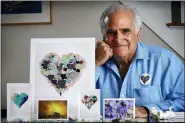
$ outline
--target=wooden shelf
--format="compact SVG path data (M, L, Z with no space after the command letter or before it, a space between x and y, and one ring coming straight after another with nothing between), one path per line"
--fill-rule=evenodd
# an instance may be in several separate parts
M185 23L167 23L167 26L185 26Z

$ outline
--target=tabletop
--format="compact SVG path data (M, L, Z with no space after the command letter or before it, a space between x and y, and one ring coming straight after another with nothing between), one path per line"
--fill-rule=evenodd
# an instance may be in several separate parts
M106 122L115 122L113 121L118 122L148 122L148 120L150 120L150 122L185 122L184 117L184 112L175 112L175 117L171 118L167 120L159 120L148 119L146 118L147 119L142 118L138 118L127 120L116 120L110 121L106 120ZM80 122L102 122L100 121L88 121L84 120L84 121L78 121ZM7 122L6 118L4 117L0 119L3 121L1 122ZM64 121L60 120L62 121L56 121L59 122L66 122ZM71 121L72 122L79 122L77 121ZM46 122L50 122L52 121L48 121ZM67 121L67 122L71 122L69 121ZM38 122L40 121L35 121ZM54 123L54 120L53 121Z

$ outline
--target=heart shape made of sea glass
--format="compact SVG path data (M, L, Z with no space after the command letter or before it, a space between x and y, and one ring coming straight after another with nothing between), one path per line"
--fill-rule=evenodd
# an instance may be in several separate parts
M73 53L66 54L61 57L58 54L54 53L49 53L44 56L40 63L41 74L46 77L48 81L56 90L60 95L66 91L76 83L80 78L85 67L85 61L80 55Z

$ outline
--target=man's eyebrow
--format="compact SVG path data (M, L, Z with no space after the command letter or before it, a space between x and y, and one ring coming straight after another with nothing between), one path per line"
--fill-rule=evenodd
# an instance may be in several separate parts
M115 29L107 29L107 34L117 34L117 30ZM132 30L128 27L124 27L126 28L120 28L119 30L125 33L126 32L130 32Z
M119 30L123 32L123 33L127 33L133 31L129 28L123 28Z
M114 29L106 29L109 31L117 31Z
M124 27L126 28L120 28L119 30L127 29L128 30L132 30L128 27Z
M117 32L117 30L112 29L108 29L107 32L109 34L116 34Z

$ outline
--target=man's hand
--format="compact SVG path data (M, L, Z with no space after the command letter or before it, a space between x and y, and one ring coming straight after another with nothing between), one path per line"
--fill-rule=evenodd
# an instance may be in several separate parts
M147 118L149 114L148 115L147 109L146 109L143 107L137 107L136 106L135 111L136 118Z
M100 66L105 63L108 59L112 57L113 53L113 52L110 46L103 41L98 41L96 45L97 45L95 53L95 62L96 66Z

